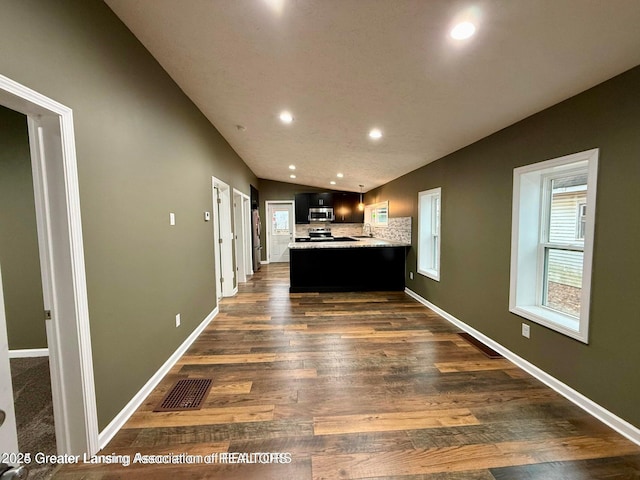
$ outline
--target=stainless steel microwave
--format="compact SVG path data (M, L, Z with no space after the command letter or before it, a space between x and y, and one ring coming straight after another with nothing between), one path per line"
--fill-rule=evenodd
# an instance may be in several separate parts
M328 222L336 220L334 216L334 211L332 207L314 207L309 209L309 213L308 217L309 221L314 222Z

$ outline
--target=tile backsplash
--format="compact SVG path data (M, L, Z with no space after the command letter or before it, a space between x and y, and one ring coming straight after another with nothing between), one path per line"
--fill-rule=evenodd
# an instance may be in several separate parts
M373 226L373 237L389 240L410 244L411 242L411 224L412 217L389 217L387 226Z
M349 236L362 235L363 223L349 223L341 224L317 222L314 222L310 224L303 224L295 225L296 229L295 233L296 237L307 236L309 235L309 228L322 228L326 227L330 228L333 236Z
M381 226L373 227L372 232L374 237L389 240L410 244L411 242L411 217L396 217L389 218L388 225L384 227ZM363 223L342 224L315 222L310 224L299 224L295 226L295 233L296 237L301 237L308 236L309 228L330 228L333 236L357 236L363 234Z

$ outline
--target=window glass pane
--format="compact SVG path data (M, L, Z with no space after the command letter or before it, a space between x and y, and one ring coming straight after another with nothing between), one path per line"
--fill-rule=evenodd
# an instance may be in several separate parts
M275 235L289 235L289 210L276 210L273 215L272 224L272 233Z
M574 175L556 178L551 181L551 202L549 218L549 242L554 243L562 243L567 244L584 242L584 234L580 235L580 222L576 222L576 212L581 204L586 206L587 184L587 173L581 173Z
M576 251L546 248L545 269L545 277L543 306L544 305L569 315L578 317L580 313L580 301L583 267L583 261L584 253L580 251Z

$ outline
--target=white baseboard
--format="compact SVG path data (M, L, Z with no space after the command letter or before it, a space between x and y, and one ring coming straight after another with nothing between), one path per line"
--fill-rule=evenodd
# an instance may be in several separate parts
M267 260L262 260L261 259L260 264L265 265L269 264L269 261Z
M451 323L463 330L501 354L506 358L587 412L636 444L640 445L640 429L614 414L585 396L503 346L430 302L408 288L404 288L407 294L438 314Z
M139 391L105 428L98 434L99 448L104 448L158 384L208 325L215 317L219 312L219 306L215 306L217 307L212 311L167 360Z
M238 294L238 286L236 286L232 291L232 296L234 296Z
M36 349L21 349L9 350L9 358L20 358L41 357L48 357L49 353L48 348L38 348Z

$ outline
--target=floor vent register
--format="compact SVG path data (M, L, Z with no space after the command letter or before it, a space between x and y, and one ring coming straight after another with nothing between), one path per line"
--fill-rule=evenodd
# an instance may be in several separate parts
M177 381L154 410L154 412L182 411L197 410L202 408L202 404L208 393L212 385L212 379L200 378L196 379L184 379Z

